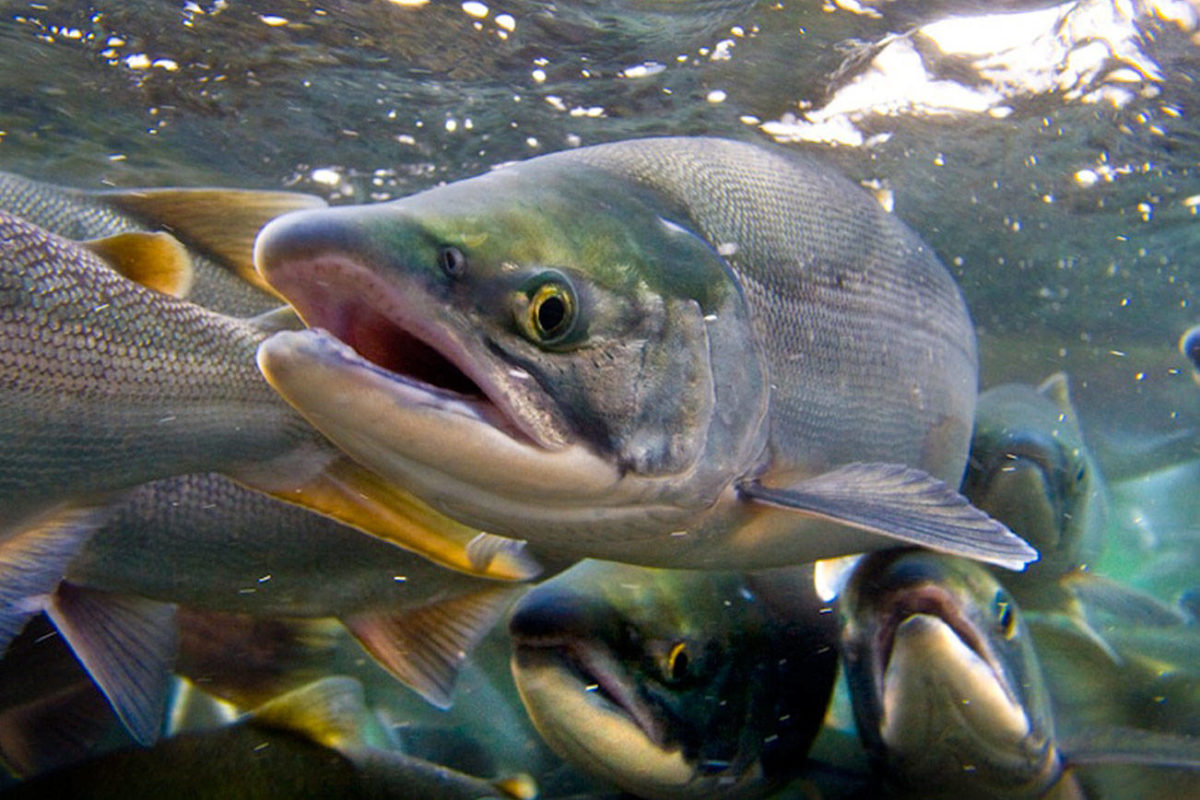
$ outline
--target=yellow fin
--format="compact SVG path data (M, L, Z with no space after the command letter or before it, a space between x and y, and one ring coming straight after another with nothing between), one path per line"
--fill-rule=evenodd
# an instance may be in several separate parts
M493 786L514 800L533 800L538 796L539 790L535 778L525 773L518 773L509 777L493 781Z
M163 188L105 192L103 198L122 209L169 230L191 246L212 256L230 268L244 280L263 291L278 296L259 276L253 266L253 245L259 230L272 219L288 212L326 206L325 200L315 196L294 192L204 188Z
M362 730L363 719L368 716L363 687L354 677L332 676L314 682L273 699L253 710L249 716L257 725L296 732L329 748L360 747L366 744Z
M180 298L186 297L192 287L194 276L191 260L185 247L169 233L136 231L117 234L112 236L87 241L80 243L99 256L115 270L130 280L161 293Z
M524 548L524 542L486 534L444 516L402 489L387 484L378 476L346 457L339 457L314 478L301 486L283 490L273 487L252 487L290 503L303 506L423 556L439 564L461 572L497 580L518 581L531 579L541 572L541 566Z

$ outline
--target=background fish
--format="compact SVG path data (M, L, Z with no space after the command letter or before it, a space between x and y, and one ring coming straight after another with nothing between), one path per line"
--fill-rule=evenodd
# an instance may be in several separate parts
M466 800L470 798L531 798L537 791L522 777L491 782L387 749L363 699L361 685L349 678L330 677L264 704L232 725L170 737L151 749L126 750L92 759L20 784L5 794L12 797L162 797L168 793L192 797L288 798L326 796L351 797L426 797L436 800Z
M1040 558L1023 572L998 576L1027 613L1034 610L1065 614L1104 649L1108 646L1089 621L1089 612L1121 616L1143 624L1172 625L1183 622L1179 612L1147 594L1097 574L1095 567L1106 550L1110 501L1103 476L1084 439L1070 399L1066 374L1057 373L1036 387L1026 384L1002 384L980 394L970 454L962 491L973 504L998 519L1036 548Z
M459 520L565 553L661 566L766 567L873 549L898 538L1019 568L1034 552L947 487L961 478L975 405L976 356L973 330L958 288L926 245L868 196L830 170L799 156L718 139L661 138L614 143L547 155L390 203L289 214L266 226L255 247L257 268L316 331L275 335L259 349L260 367L273 386L343 450Z
M899 550L863 557L838 600L844 666L860 735L875 767L901 793L914 796L1016 798L1085 796L1075 773L1085 765L1096 763L1148 764L1200 768L1200 740L1120 727L1078 729L1070 739L1056 733L1056 710L1030 634L1015 599L988 572L972 562L923 551ZM1074 683L1087 674L1074 671L1063 678Z
M656 570L588 560L530 591L514 608L509 626L513 641L512 673L530 716L550 747L579 768L644 798L759 797L797 774L828 705L836 667L835 624L811 591L811 570L794 569L794 593L784 614L770 605L738 574Z
M253 270L252 245L257 232L270 219L288 211L325 206L322 198L296 192L203 188L153 188L89 192L35 181L12 173L0 172L0 209L71 240L92 240L135 231L167 230L189 247L189 258L194 267L194 281L185 294L193 303L231 315L252 316L276 308L282 302L259 281Z
M89 249L0 211L0 515L0 648L4 647L34 613L45 608L140 740L153 739L166 672L174 651L172 608L143 598L69 585L54 591L72 556L106 517L109 504L131 487L166 476L216 470L249 486L416 547L430 526L442 529L432 556L465 569L510 578L532 575L538 568L515 550L487 546L488 539L437 514L346 460L270 389L254 366L254 350L278 318L243 320L222 315L141 285L109 266L113 251L136 254L124 272L168 277L188 270L177 247L142 247L153 234L124 233L106 241L104 260ZM135 562L145 553L134 548L120 556ZM474 542L483 552L466 550Z
M465 657L523 589L510 583L485 579L446 569L424 558L329 519L244 488L214 473L176 477L138 487L111 508L105 524L90 538L70 564L65 577L75 588L137 597L203 611L252 616L266 621L272 618L336 618L344 622L366 648L399 678L441 708L449 705L454 678Z

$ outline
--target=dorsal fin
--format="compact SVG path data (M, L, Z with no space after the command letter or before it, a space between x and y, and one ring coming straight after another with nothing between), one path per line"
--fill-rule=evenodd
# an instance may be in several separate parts
M259 230L270 220L288 212L326 206L325 201L316 196L293 192L212 188L161 188L106 192L101 196L113 205L169 230L189 245L212 256L230 268L244 280L266 292L278 295L259 276L253 266L253 245Z
M173 297L184 298L190 291L194 278L194 270L186 248L170 234L162 232L133 231L81 242L82 245L99 256L115 270L127 278L148 288Z
M1079 427L1077 416L1070 397L1069 378L1065 372L1059 371L1047 377L1037 388L1038 392L1054 402L1064 414L1063 418L1077 428Z

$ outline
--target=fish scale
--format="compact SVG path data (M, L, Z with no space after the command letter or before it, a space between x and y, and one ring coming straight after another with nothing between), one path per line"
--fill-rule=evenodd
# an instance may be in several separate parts
M124 232L160 228L154 221L140 219L114 206L112 200L103 193L90 193L34 181L15 174L0 172L0 210L4 210L69 239L88 240ZM195 281L188 298L199 305L236 316L249 316L267 311L280 305L278 300L246 283L228 269L202 253L192 251L191 255L194 267Z
M250 325L149 290L119 275L92 253L15 217L0 214L0 435L6 456L0 468L0 501L5 525L66 499L77 500L166 475L212 468L234 469L242 464L287 454L314 436L306 424L277 398L254 368L253 352L266 333Z
M932 252L856 186L799 154L784 155L717 139L662 139L584 149L555 156L631 177L686 209L698 234L718 246L733 245L726 260L741 279L759 339L772 366L772 449L777 459L794 464L818 460L827 464L884 457L917 465L955 484L962 473L974 407L976 359L974 332L958 288ZM953 426L951 455L934 460L924 451L926 432L948 421ZM878 377L880 369L902 377L907 392ZM790 368L798 355L805 360L805 370ZM869 431L869 436L846 436L847 429Z

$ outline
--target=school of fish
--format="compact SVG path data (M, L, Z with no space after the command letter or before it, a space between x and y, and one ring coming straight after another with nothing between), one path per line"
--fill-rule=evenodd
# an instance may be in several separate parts
M978 345L963 293L929 246L867 193L809 154L713 137L663 137L614 142L544 155L386 203L337 207L301 193L199 188L83 192L0 172L0 762L0 796L425 797L429 798L638 797L647 798L892 797L1083 798L1177 795L1200 771L1200 634L1193 592L1169 598L1103 573L1113 499L1072 405L1067 375L979 390ZM1195 328L1179 340L1180 353L1200 366Z

